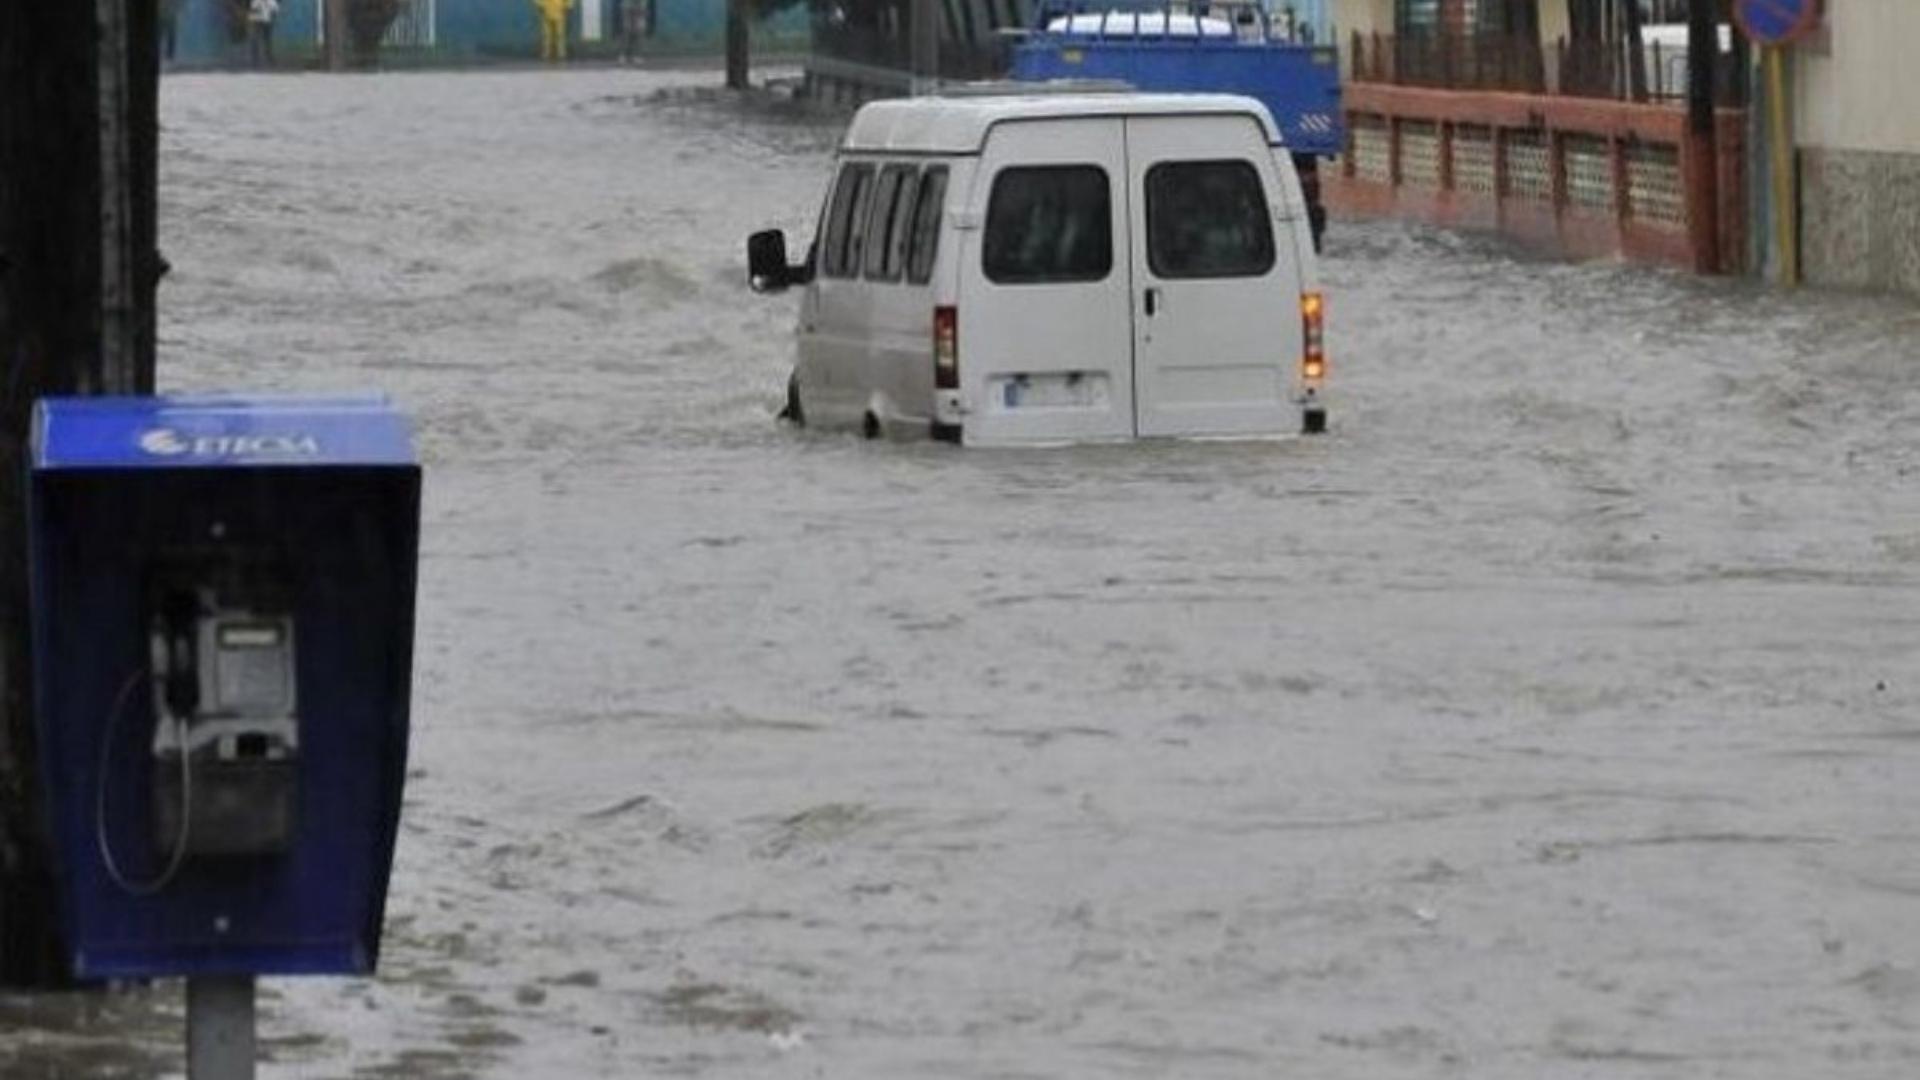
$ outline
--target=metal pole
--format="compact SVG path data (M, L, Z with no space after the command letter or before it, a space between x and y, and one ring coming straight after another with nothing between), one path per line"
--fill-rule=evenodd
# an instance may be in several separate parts
M926 96L937 92L940 80L939 75L940 11L939 0L910 0L910 40L911 92L913 96Z
M99 365L94 375L98 382L83 379L80 388L83 393L104 393L110 388L130 388L135 381L138 317L135 273L146 252L135 253L132 243L134 178L131 165L128 14L124 0L96 0L99 169L101 181L98 242L100 247Z
M732 90L746 90L749 86L749 29L747 7L748 0L727 0L725 20L725 85Z
M255 978L249 975L191 976L187 981L187 1080L253 1080L255 1073Z
M1688 28L1688 142L1692 167L1689 172L1689 220L1692 232L1696 271L1713 274L1719 271L1718 176L1719 163L1715 136L1714 71L1719 42L1714 0L1691 0Z
M1627 73L1628 99L1637 102L1647 100L1648 82L1642 20L1638 3L1627 3L1622 12L1625 23L1624 35L1629 52Z
M1791 288L1798 284L1797 219L1792 171L1793 159L1786 108L1783 46L1771 45L1764 48L1764 62L1767 70L1769 135L1776 241L1780 262L1780 283Z
M349 48L348 39L350 34L347 7L349 0L325 0L325 18L323 30L328 71L341 72L347 70Z

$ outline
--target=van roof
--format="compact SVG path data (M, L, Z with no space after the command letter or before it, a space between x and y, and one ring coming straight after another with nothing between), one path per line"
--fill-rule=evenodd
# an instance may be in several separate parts
M1018 120L1181 115L1249 115L1261 125L1271 145L1279 146L1283 139L1266 107L1251 97L1221 94L1114 93L1049 93L1044 91L1028 94L1018 93L948 97L936 96L878 101L863 106L854 117L842 143L842 151L867 152L972 154L980 152L990 129L997 123Z

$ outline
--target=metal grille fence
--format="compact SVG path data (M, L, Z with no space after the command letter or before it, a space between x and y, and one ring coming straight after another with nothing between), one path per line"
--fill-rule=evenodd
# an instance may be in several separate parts
M1391 157L1391 134L1387 123L1383 118L1375 116L1355 116L1348 127L1353 150L1352 155L1356 175L1369 181L1385 184L1392 184Z
M1351 140L1346 158L1323 186L1329 206L1337 211L1424 219L1443 224L1499 229L1575 255L1622 255L1713 270L1739 268L1745 251L1743 111L1717 109L1712 143L1691 140L1686 111L1674 107L1568 98L1355 83L1344 90Z
M1625 38L1542 41L1534 34L1431 29L1399 35L1351 33L1348 44L1349 72L1351 81L1457 90L1483 90L1635 101L1677 100L1687 95L1688 54L1684 45L1662 40L1650 31L1637 58ZM1720 105L1745 105L1748 95L1742 53L1724 48L1715 67L1714 98Z
M1565 139L1562 151L1566 175L1568 203L1572 206L1601 213L1611 213L1615 206L1611 144L1606 139L1583 135L1568 135Z
M1653 226L1677 230L1685 229L1686 219L1679 154L1676 147L1635 142L1626 148L1626 166L1629 216Z
M1507 135L1507 194L1514 197L1550 202L1553 198L1552 167L1545 134L1537 131L1514 131Z
M435 45L436 6L437 0L409 0L399 7L398 13L382 39L382 45L388 47L414 47L427 48Z
M1401 181L1405 186L1434 189L1441 188L1440 138L1438 125L1432 122L1408 121L1403 124L1400 138L1401 160Z
M1452 145L1453 158L1452 163L1454 186L1456 190L1487 196L1496 194L1496 178L1494 134L1492 128L1475 125L1460 125L1455 128Z

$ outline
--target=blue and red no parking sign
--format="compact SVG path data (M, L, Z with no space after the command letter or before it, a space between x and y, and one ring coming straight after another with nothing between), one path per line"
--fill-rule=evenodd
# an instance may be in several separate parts
M1773 46L1784 45L1808 34L1819 24L1823 0L1737 0L1734 9L1734 19L1749 38L1759 44Z

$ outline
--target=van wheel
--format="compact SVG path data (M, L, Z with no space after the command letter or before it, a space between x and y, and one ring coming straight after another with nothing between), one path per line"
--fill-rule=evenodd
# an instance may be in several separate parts
M881 438L882 433L882 426L878 417L873 412L869 412L864 415L862 430L864 437L870 440Z
M1312 435L1323 434L1326 430L1327 417L1325 409L1311 409L1303 411L1302 433Z
M789 422L798 427L805 427L805 415L801 404L797 374L790 375L786 395L786 405L779 414L779 419Z

